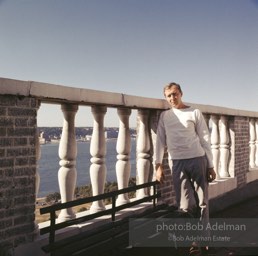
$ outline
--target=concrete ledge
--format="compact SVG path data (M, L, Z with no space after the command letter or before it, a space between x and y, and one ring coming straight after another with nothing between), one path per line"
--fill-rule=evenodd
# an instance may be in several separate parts
M248 171L250 172L247 172L246 177L247 183L257 180L258 180L258 168L253 168Z
M15 95L36 97L43 102L53 104L68 103L72 103L80 105L103 105L111 107L123 107L139 109L158 109L163 110L170 108L166 100L158 98L151 98L129 95L121 93L117 93L95 90L72 87L32 81L24 81L5 78L0 78L0 95ZM190 103L185 103L187 104L200 109L204 113L251 117L258 118L258 112L233 109L224 107Z
M254 197L258 195L258 188L257 190L258 184L258 180L255 181L247 183L245 186L232 190L215 198L211 199L209 204L210 208L210 213L214 213L225 209L235 204L237 204Z
M14 80L12 79L0 78L0 94L7 95L14 95L29 96L30 92L30 83L27 81Z
M61 240L61 239L75 235L87 230L91 230L111 221L111 215L107 215L100 217L80 224L71 226L57 231L56 234L56 241ZM39 235L33 243L28 243L24 245L21 245L15 248L14 255L17 256L25 256L30 255L45 256L50 254L43 253L45 252L40 248L48 243L49 233L44 235ZM118 220L129 216L135 213L139 214L148 209L153 207L153 202L147 202L120 211L116 213L116 219ZM90 210L82 212L76 214L77 217L81 217L90 214ZM50 225L50 221L39 224L39 229ZM107 205L106 208L107 209L111 208L111 205Z
M237 179L235 178L231 178L232 177L228 178L222 178L213 182L209 184L209 199L211 199L217 197L226 193L237 188Z
M91 230L111 221L111 215L106 215L85 222L62 229L57 231L55 239L56 241L78 234L87 230ZM139 214L146 210L152 208L154 203L150 202L146 202L129 208L127 208L116 213L116 220L118 220L127 217L136 213ZM48 241L49 234L46 234L41 236L39 235L35 242L42 244L40 245L44 245L49 242ZM90 214L90 210L82 212L76 214L76 217L81 217L86 216ZM50 225L50 221L46 221L48 222L39 223L39 229ZM107 204L106 209L110 209L112 205L108 205Z
M87 89L76 88L58 85L48 84L47 83L31 82L31 90L30 92L31 96L38 97L42 99L42 101L49 102L53 101L54 102L60 102L69 101L69 102L83 105L84 104L90 105L91 104L98 105L96 104L109 105L118 105L122 106L124 104L123 102L122 95L118 93L104 92L95 90Z

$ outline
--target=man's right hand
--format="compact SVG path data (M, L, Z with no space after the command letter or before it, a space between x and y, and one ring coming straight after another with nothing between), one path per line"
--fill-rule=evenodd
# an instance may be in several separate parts
M165 179L164 170L162 164L156 164L156 180L160 182L161 183L163 183Z

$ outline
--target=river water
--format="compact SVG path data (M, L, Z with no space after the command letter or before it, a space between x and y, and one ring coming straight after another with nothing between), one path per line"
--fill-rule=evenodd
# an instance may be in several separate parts
M40 184L39 192L38 197L43 197L50 193L59 192L58 178L59 162L58 150L59 144L57 143L48 143L50 144L41 145L41 158L39 162ZM77 160L76 164L77 174L77 186L82 186L90 184L90 178L89 171L91 163L90 160L91 157L90 152L90 142L77 142ZM116 180L116 176L115 167L117 159L116 146L117 140L108 140L106 145L107 149L106 161L107 171L106 180L111 182ZM135 140L131 140L131 177L136 177L136 165Z

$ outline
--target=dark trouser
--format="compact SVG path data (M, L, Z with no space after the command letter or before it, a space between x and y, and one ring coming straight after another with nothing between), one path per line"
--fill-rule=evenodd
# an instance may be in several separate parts
M199 218L205 222L209 220L208 194L207 168L207 160L205 156L189 159L177 160L173 160L173 165L172 170L173 180L178 207L182 210L191 214L194 216Z
M207 238L210 237L210 232L205 228L209 221L209 209L208 192L207 169L207 161L206 156L189 159L179 160L173 160L173 165L172 169L173 181L175 190L176 198L178 206L182 211L187 212L194 217L199 219L204 227L204 231L201 231L201 235ZM202 242L202 241L198 244L201 246L207 246L209 242Z

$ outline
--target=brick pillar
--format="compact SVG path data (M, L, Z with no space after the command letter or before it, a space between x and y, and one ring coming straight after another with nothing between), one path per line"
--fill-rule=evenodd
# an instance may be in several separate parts
M246 174L249 170L249 121L248 117L234 116L230 122L231 144L231 159L230 164L231 168L231 175L229 175L237 178L237 186L240 187L246 184ZM232 170L234 170L234 173L232 173Z
M7 253L11 254L14 247L20 244L32 241L34 237L35 226L34 222L35 216L35 185L36 163L36 150L37 128L37 110L39 106L39 102L34 98L4 95L0 95L0 252L4 255Z
M171 205L176 203L175 196L174 188L172 178L171 171L171 167L168 161L172 162L168 159L168 155L166 151L163 158L163 163L165 174L165 180L163 184L159 185L159 189L161 192L161 197L158 201ZM152 143L153 155L153 159L155 159L156 145L156 134L159 117L161 111L152 111L150 121ZM153 176L153 180L155 180L155 164L153 161L153 170L154 168Z

